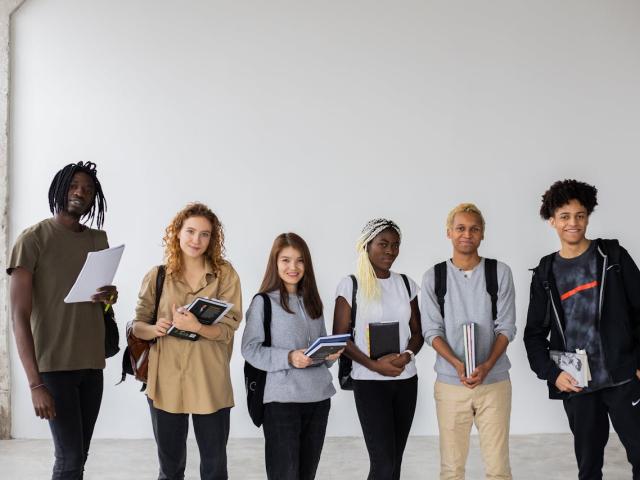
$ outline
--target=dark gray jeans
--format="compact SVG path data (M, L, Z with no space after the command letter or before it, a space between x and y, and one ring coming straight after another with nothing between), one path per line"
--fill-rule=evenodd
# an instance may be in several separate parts
M155 439L157 444L159 463L159 480L183 480L186 464L188 424L189 414L180 414L170 413L154 407L152 401L148 399ZM225 408L210 414L191 414L194 427L194 431L200 454L200 479L205 480L228 480L226 446L228 440L230 424L230 408Z
M84 469L95 424L99 413L103 390L103 370L82 370L47 372L41 373L41 379L54 399L56 411L56 417L49 421L55 448L55 461L53 469L52 480L82 480Z
M272 402L265 404L265 410L263 427L265 439L265 458L268 480L313 480L318 466L324 441L330 406L330 398L319 402L301 403L284 403Z

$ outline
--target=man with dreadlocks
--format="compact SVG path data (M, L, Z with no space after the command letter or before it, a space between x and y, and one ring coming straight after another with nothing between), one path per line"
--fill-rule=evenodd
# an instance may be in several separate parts
M117 299L117 289L110 285L99 289L92 298L93 302L66 304L63 300L73 285L89 252L108 248L106 233L102 230L106 201L97 175L95 163L80 163L67 165L55 175L49 190L49 205L53 216L26 229L18 238L12 252L7 272L10 276L11 313L18 352L30 386L35 413L39 418L48 419L55 446L55 461L52 479L81 479L88 453L90 441L101 403L105 362L103 303L114 303ZM92 224L95 219L98 229L89 228L86 223Z

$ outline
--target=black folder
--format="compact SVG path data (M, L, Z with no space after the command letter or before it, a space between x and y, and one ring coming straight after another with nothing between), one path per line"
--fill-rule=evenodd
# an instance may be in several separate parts
M369 323L369 336L370 358L377 359L391 353L399 353L399 322L378 322L376 323Z

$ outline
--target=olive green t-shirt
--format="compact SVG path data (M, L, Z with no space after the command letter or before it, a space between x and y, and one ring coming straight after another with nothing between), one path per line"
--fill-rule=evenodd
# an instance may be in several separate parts
M42 221L23 231L15 243L7 270L8 275L18 266L33 273L32 311L30 320L39 372L87 369L101 369L105 368L103 306L89 302L67 304L63 301L73 285L86 259L88 252L109 248L105 231L87 228L80 232L73 232L51 218Z

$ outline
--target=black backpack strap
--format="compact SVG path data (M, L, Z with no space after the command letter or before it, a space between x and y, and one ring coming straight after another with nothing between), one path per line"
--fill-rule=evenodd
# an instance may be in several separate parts
M488 258L485 258L485 276L486 288L487 292L491 298L492 308L492 317L495 322L497 318L498 280L497 279L497 260Z
M350 275L351 280L353 285L352 290L351 313L351 324L350 326L352 334L353 339L353 331L355 328L356 321L357 305L356 299L357 295L358 285L355 275Z
M162 294L166 272L165 265L158 265L158 271L156 279L155 300L155 304L154 311L151 324L155 324L157 321L158 310L161 296Z
M153 325L157 322L157 318L160 300L162 295L164 285L164 281L166 276L166 269L164 264L158 266L158 270L156 279L155 290L155 303L153 315L150 323ZM140 390L142 392L146 390L147 383L143 383ZM125 358L123 358L123 381L125 377L125 373L124 366ZM124 357L128 357L128 346L125 352ZM155 339L150 342L155 342Z
M547 296L547 301L545 319L543 323L545 327L549 326L552 317L551 310L551 305L550 298L552 294L551 291L551 283L553 259L556 253L552 253L541 258L539 265L533 269L534 276L538 276L539 280L545 291Z
M270 298L267 293L263 292L258 294L263 300L263 317L264 337L263 346L271 346L271 330L272 308L271 302Z
M436 293L437 300L442 318L444 318L444 313L445 297L447 290L447 265L446 261L434 265L434 270L435 279L434 290L435 295Z
M408 278L405 274L401 274L401 276L405 285L409 297L411 300L411 292L410 285L408 279Z
M603 251L609 258L609 265L619 265L620 261L620 256L621 248L618 239L599 239L598 242Z

